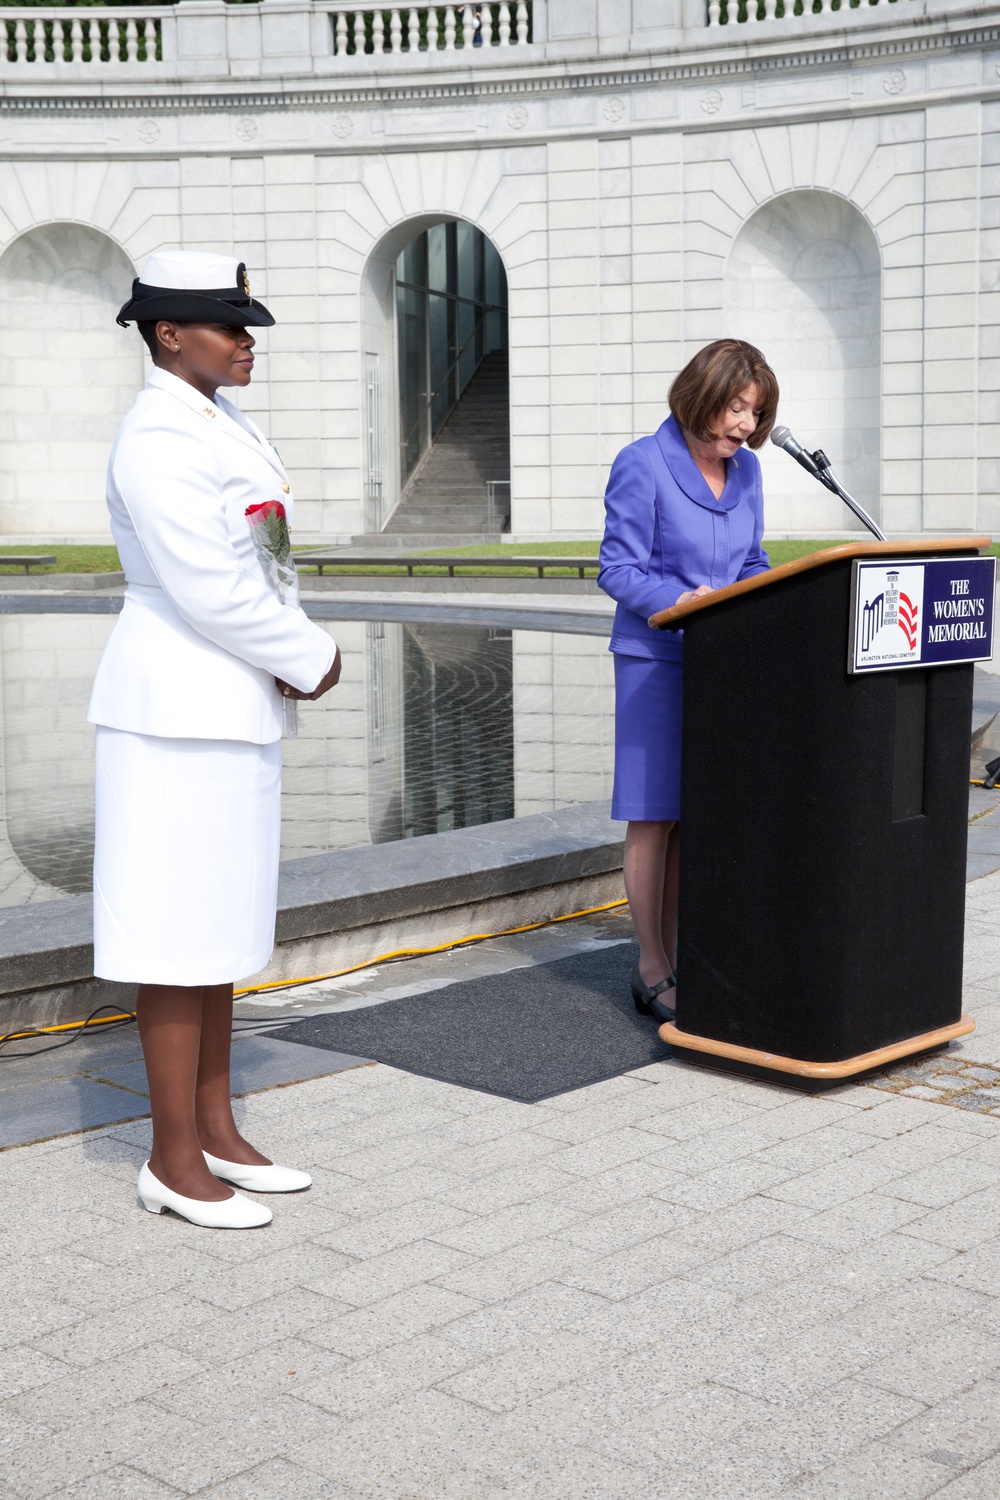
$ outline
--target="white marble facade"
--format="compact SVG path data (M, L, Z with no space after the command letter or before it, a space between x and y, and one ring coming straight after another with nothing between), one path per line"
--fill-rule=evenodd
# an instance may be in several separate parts
M753 338L774 361L785 392L781 418L828 454L891 535L1000 529L1000 207L1000 4L909 0L768 20L774 0L759 0L759 20L719 25L719 6L694 0L535 0L534 6L485 5L493 46L455 46L464 9L438 6L388 13L375 52L350 54L360 14L333 0L262 0L258 7L184 0L177 7L119 8L121 55L101 60L64 10L58 59L34 55L32 11L5 11L18 31L0 71L0 535L98 539L105 535L101 473L108 442L142 370L137 335L114 328L113 312L147 253L165 244L237 250L279 323L260 340L264 358L244 404L265 424L297 482L299 539L341 540L366 529L365 470L374 461L367 439L371 372L384 384L384 441L391 446L394 369L392 260L411 235L443 217L465 218L489 234L505 262L510 292L513 535L524 539L598 534L606 470L619 447L661 421L670 377L702 342L729 332ZM849 531L849 517L780 453L765 452L772 534L823 536ZM437 44L420 29L432 12Z

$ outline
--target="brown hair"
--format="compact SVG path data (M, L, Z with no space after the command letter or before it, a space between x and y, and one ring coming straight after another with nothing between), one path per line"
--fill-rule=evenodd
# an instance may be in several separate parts
M669 407L679 424L700 441L711 441L718 436L711 428L712 419L737 395L752 383L756 385L760 395L760 414L755 432L747 441L750 448L759 449L767 440L775 421L779 397L779 389L776 377L759 350L748 342L734 339L722 339L707 345L695 355L673 381L668 392Z

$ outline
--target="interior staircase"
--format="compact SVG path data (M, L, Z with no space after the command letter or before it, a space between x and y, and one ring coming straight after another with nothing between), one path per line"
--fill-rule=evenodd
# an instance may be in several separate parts
M488 512L486 482L492 480L510 481L509 402L509 359L506 350L487 355L416 471L382 534L475 534L492 532ZM506 507L509 490L501 490L497 500L500 508Z

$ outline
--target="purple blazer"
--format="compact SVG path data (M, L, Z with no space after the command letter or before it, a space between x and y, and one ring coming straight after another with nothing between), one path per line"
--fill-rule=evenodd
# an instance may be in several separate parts
M624 447L613 463L605 495L606 527L600 553L599 585L617 604L610 649L624 655L665 660L682 660L682 633L649 629L648 616L674 605L681 593L704 584L716 589L769 569L769 559L762 549L763 505L760 465L754 453L745 447L726 462L726 485L718 501L694 461L673 414L653 434Z

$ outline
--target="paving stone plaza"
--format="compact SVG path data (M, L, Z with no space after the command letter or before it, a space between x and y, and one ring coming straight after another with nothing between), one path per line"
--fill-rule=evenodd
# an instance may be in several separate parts
M979 1028L940 1057L816 1097L664 1062L531 1106L369 1064L246 1096L243 1115L255 1140L314 1172L314 1188L277 1204L271 1227L242 1235L205 1231L135 1206L134 1178L149 1143L143 1120L0 1153L4 1279L0 1485L1 1499L150 1500L205 1493L221 1500L426 1500L430 1497L658 1500L775 1496L987 1500L1000 1486L1000 1236L996 1208L1000 1169L1000 872L968 886L966 1006ZM373 978L382 998L456 977L440 959L422 971L403 965ZM552 957L551 945L530 938L490 959L487 946L461 959L461 972Z

